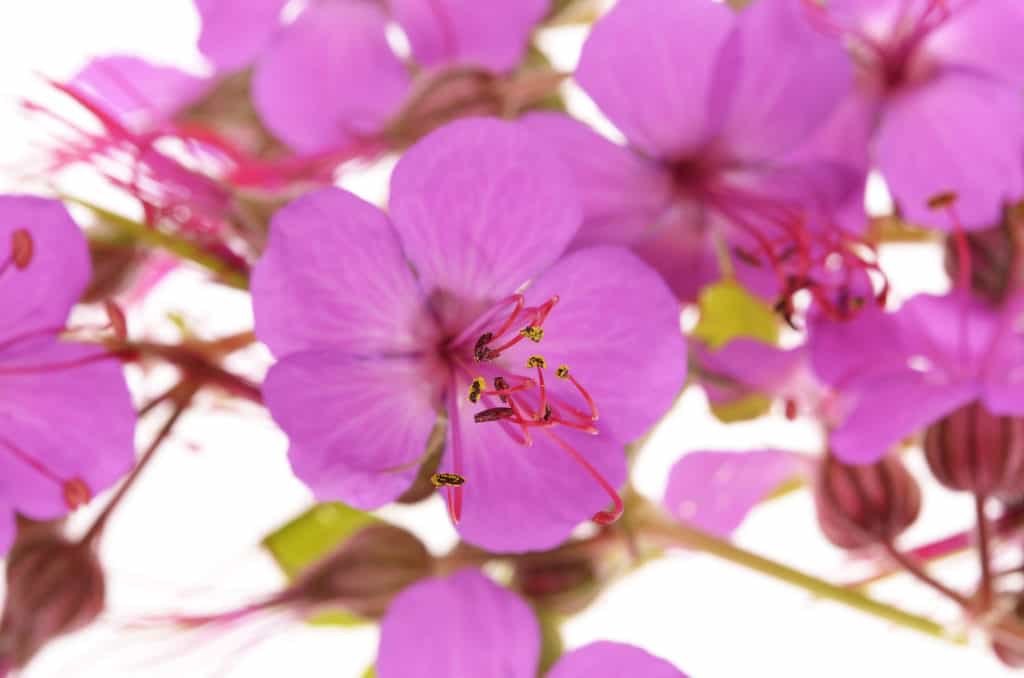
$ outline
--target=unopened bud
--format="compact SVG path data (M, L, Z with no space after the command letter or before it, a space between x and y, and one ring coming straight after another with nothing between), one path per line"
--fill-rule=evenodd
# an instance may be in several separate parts
M898 456L890 455L873 464L856 466L844 464L828 453L820 464L814 486L815 503L819 524L827 539L840 548L853 550L892 541L917 519L921 507L921 493L917 481L906 469Z
M290 587L286 597L317 612L328 610L343 610L368 618L379 618L385 613L393 597L412 584L431 575L433 568L433 559L420 540L408 531L391 525L378 524L369 526L358 532L335 551L305 573Z
M954 491L968 491L984 496L1021 494L1024 490L1024 419L993 415L978 401L962 407L929 427L925 433L924 452L930 469L941 484Z
M588 606L601 591L601 583L609 581L614 571L625 557L625 551L618 541L599 537L587 540L568 543L550 551L529 553L516 557L513 563L513 588L543 610L564 615L576 614Z
M6 573L7 592L0 627L0 668L6 662L10 667L19 668L27 664L40 649L55 638L73 632L91 624L103 611L105 603L105 578L98 559L89 545L70 542L52 532L28 533L8 554Z

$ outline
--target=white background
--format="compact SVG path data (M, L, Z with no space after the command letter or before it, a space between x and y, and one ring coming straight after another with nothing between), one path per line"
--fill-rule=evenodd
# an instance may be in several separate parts
M28 678L211 675L357 678L374 659L377 632L370 626L355 630L313 629L293 620L260 618L230 634L184 635L141 626L144 617L175 612L225 609L281 585L275 568L256 545L262 536L306 506L310 497L288 471L283 437L259 408L208 398L190 415L115 516L104 541L102 554L110 573L110 610L98 627L52 646L24 675ZM965 648L902 630L707 556L676 554L650 564L616 584L587 611L565 624L565 637L570 648L601 638L635 643L669 659L694 676L725 678L745 676L997 676L1005 673L980 640ZM38 76L68 77L92 55L122 51L190 68L202 68L193 47L198 23L189 0L3 0L0 33L0 179L6 188L42 191L44 185L25 183L24 173L32 167L32 125L16 109L21 96L42 91ZM650 440L636 464L636 485L650 497L661 497L668 468L685 451L699 449L749 449L774 446L814 451L818 442L812 427L779 419L725 428L709 416L703 394L691 389ZM803 492L758 509L737 535L743 545L819 575L841 580L860 569L817 535L810 498ZM246 296L226 290L211 292L198 276L184 272L167 281L130 319L135 336L174 336L166 314L181 312L203 335L212 337L251 323ZM911 545L970 525L970 503L929 485L923 518L906 537ZM899 293L945 287L936 252L892 247L885 256ZM957 612L910 580L899 578L877 588L876 594L911 610L955 623ZM386 511L385 515L415 529L438 552L455 541L439 501L417 509ZM568 29L544 36L544 44L561 67L572 68L583 33ZM955 582L970 583L974 563L963 558L938 570ZM382 196L383 170L350 181L364 194ZM240 366L258 372L270 359L263 351L252 351ZM139 443L147 442L157 422L149 421L140 426ZM157 372L146 392L154 394L170 375ZM72 526L88 523L88 515L79 515ZM587 102L576 99L578 110L589 112Z

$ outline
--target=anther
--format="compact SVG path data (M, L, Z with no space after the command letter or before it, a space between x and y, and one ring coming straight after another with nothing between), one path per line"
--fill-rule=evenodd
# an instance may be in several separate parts
M507 391L510 387L507 381L502 376L498 376L494 378L493 384L496 391L503 392ZM499 395L501 402L506 403L508 402L508 397L505 395Z
M23 270L29 265L33 257L34 249L34 242L29 231L25 229L17 229L12 233L11 240L11 258L16 268Z
M479 376L474 379L470 385L468 398L471 403L477 403L479 400L482 392L486 385L486 380L481 376Z
M474 415L474 422L481 423L513 418L515 414L514 410L510 407L498 407L482 410Z
M544 338L544 330L541 326L529 325L520 330L520 334L535 343L539 343Z
M564 364L558 367L555 373L558 378L564 379L568 379L570 374L569 367Z
M550 422L552 418L553 412L550 404L545 404L542 419L545 422Z
M947 191L936 194L927 200L927 206L931 209L943 209L951 206L956 203L958 197L956 193L952 191Z
M534 354L530 356L525 364L529 368L546 368L546 361L543 356Z
M478 339L474 347L474 359L478 362L483 362L489 360L491 352L487 347L488 343L493 339L493 333L488 332L481 335Z
M432 475L430 479L431 483L437 488L444 487L458 487L464 485L466 481L464 477L456 473L444 472L440 472Z
M64 482L62 488L62 493L65 503L69 509L74 510L88 503L91 499L91 492L89 488L83 480L79 478L74 478Z

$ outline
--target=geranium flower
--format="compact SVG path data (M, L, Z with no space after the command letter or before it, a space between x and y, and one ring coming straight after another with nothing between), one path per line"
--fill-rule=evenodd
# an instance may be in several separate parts
M558 150L573 170L583 195L585 223L575 244L613 243L630 246L663 275L681 299L691 301L702 286L720 277L719 260L732 249L743 281L764 292L792 294L797 287L843 289L855 286L867 269L847 252L852 236L837 223L851 224L843 210L853 210L853 233L864 225L859 200L863 169L819 157L814 141L851 84L851 71L840 48L806 25L799 3L792 0L761 0L738 16L725 5L708 0L622 0L596 24L583 50L575 78L626 138L626 147L606 140L581 124L558 114L534 114L526 120ZM825 262L834 254L852 276L826 282Z
M300 153L323 153L379 131L409 95L413 77L388 42L386 31L391 17L406 32L414 63L429 70L462 65L500 73L509 71L521 62L532 30L550 8L547 0L494 0L485 3L472 0L399 0L390 3L390 16L372 3L347 0L309 3L295 20L285 25L280 17L285 0L195 0L203 23L198 47L219 70L234 70L253 63L253 101L265 124L279 138Z
M939 228L948 228L950 224L928 208L929 198L944 191L956 191L960 196L958 208L967 228L985 228L998 221L1003 204L1024 194L1024 104L1019 93L1024 82L1024 43L1019 39L1024 27L1024 6L1013 0L804 0L811 18L824 34L834 34L847 47L857 71L857 87L846 109L853 112L844 124L848 134L871 144L873 161L881 171L906 220Z
M116 482L134 463L133 441L135 413L119 363L100 348L61 341L69 311L83 293L91 274L86 240L60 203L26 196L0 196L0 295L4 299L5 322L0 334L0 555L7 550L15 534L15 512L39 520L57 519L91 500L92 496Z
M448 576L418 583L396 597L382 623L377 672L379 678L472 678L495 676L503 678L535 678L540 658L540 630L536 617L527 604L513 593L497 585L476 570L466 569ZM638 648L620 643L598 642L583 647L562 657L547 673L547 678L619 678L626 676L649 678L685 678L684 674L667 662Z
M336 188L317 191L295 201L274 216L267 253L254 269L253 290L257 334L280 359L267 376L263 394L272 414L291 439L290 458L295 472L322 499L339 499L361 508L375 508L398 497L412 483L439 413L447 413L447 444L437 480L462 537L488 548L508 551L551 547L564 539L578 522L594 514L604 523L617 517L622 505L614 489L626 478L623 444L642 435L669 408L685 377L685 350L675 300L658 276L629 251L610 247L587 249L559 259L579 226L580 212L568 173L520 124L468 118L433 133L402 156L391 183L390 215Z
M809 344L812 365L821 380L843 393L847 410L841 424L831 433L831 447L838 458L849 463L871 463L881 458L893 445L970 402L979 401L994 415L1024 415L1024 337L1019 326L1022 298L1019 294L1002 308L993 308L956 290L943 296L919 295L909 299L895 314L872 310L846 324L823 321L812 323Z

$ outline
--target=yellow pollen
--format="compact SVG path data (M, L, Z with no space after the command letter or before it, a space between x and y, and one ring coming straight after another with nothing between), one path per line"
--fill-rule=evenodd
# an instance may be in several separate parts
M468 397L470 402L474 403L478 402L482 391L486 386L486 381L482 376L478 376L470 384Z
M556 376L562 379L568 379L570 372L568 366L563 364L558 367L556 371Z
M465 484L465 478L459 474L442 472L433 474L430 479L432 484L436 487L451 486L456 487Z
M526 362L526 366L530 368L538 367L541 368L546 368L546 361L543 356L539 355L531 355Z
M523 328L520 332L521 335L538 344L544 337L544 330L542 327L530 325Z

